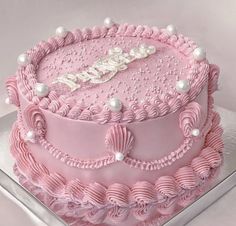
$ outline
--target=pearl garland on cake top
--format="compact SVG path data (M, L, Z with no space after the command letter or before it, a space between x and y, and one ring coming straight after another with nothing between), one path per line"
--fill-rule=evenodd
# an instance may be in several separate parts
M179 80L178 82L177 80L176 87L177 92L181 93L185 93L189 91L190 89L190 85L188 80Z
M49 92L49 88L46 84L40 83L36 83L35 87L35 91L34 89L36 95L39 97L43 97L47 96Z
M193 56L196 61L201 61L205 59L206 57L206 51L201 47L196 48L193 52Z
M65 28L61 26L59 26L56 30L55 32L56 36L64 38L68 33L68 30Z
M23 54L19 55L17 59L17 63L21 66L25 66L30 63L30 60L28 55L26 54Z
M115 112L119 112L122 108L122 102L117 98L111 98L109 101L108 106L111 111Z
M166 30L169 35L173 35L177 34L177 30L175 26L171 24L167 26L166 29Z
M108 17L104 19L104 26L108 28L110 28L115 24L113 20L109 17Z

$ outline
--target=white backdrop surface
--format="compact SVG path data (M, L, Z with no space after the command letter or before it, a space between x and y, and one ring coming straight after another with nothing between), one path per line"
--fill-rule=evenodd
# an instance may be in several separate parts
M39 41L46 39L53 34L56 27L62 25L70 29L81 27L92 26L102 24L104 18L107 16L114 18L118 23L127 22L137 24L157 25L159 27L164 27L168 24L175 24L180 32L187 36L191 37L201 46L206 48L209 61L217 64L221 67L220 90L216 95L216 103L221 106L226 107L232 110L236 111L236 89L234 88L236 83L236 27L235 23L236 19L236 0L230 0L225 1L217 0L132 0L30 0L0 0L0 96L4 93L3 82L7 76L15 73L16 67L16 57Z

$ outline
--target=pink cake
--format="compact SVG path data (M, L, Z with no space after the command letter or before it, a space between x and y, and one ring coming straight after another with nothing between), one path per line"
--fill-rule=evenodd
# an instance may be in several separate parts
M9 78L6 84L9 97L6 102L14 104L18 107L18 116L12 130L10 142L12 154L16 160L15 171L21 183L42 201L71 225L109 225L155 225L170 216L176 211L192 202L200 193L222 163L222 152L223 146L219 115L213 109L213 93L217 88L219 68L207 61L205 51L188 38L178 33L174 26L170 25L163 29L155 27L116 24L108 17L102 27L79 29L71 32L62 27L57 28L55 36L46 41L42 41L33 48L18 57L19 66L16 75Z

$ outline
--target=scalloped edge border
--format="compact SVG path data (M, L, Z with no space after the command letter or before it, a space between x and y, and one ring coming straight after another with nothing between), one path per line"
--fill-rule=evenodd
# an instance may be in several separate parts
M166 198L164 203L157 200L156 185L145 181L137 182L132 188L128 188L129 200L127 205L118 205L106 197L111 186L111 185L107 188L102 185L95 182L88 185L84 185L77 179L66 182L66 179L62 176L56 173L50 173L44 165L37 163L29 152L27 146L21 137L17 123L14 124L11 135L10 146L11 153L15 157L17 166L21 174L22 174L36 186L40 187L48 195L56 199L66 201L66 203L71 202L87 210L86 218L89 222L94 223L94 217L102 222L105 218L100 215L96 217L95 208L98 212L101 210L105 211L104 215L107 216L107 214L112 218L109 214L112 208L119 208L124 209L125 207L129 213L131 208L133 210L131 211L136 219L141 220L146 220L147 216L146 212L143 216L140 212L145 206L147 212L152 210L151 206L155 206L158 207L159 212L163 213L163 208L165 213L171 211L174 204L181 202L181 196L184 202L192 198L191 195L193 191L202 186L209 177L214 169L218 168L222 161L221 153L222 151L223 145L221 137L222 135L222 130L219 125L220 118L218 113L214 112L213 122L211 131L207 134L210 136L206 141L205 146L200 155L193 159L191 165L182 167L176 172L174 177L175 185L173 185L176 190L175 200L171 197L169 193L163 194ZM153 195L147 199L146 195L151 193ZM122 189L119 189L118 192L123 193ZM113 196L117 197L117 190ZM128 186L120 184L123 188ZM200 157L202 161L198 161ZM158 179L165 177L164 175ZM92 215L88 215L89 211ZM118 221L115 217L114 221ZM134 194L136 190L138 193Z
M188 94L180 94L176 92L172 95L168 93L165 96L167 97L162 100L157 96L143 105L137 107L137 103L130 103L130 107L121 112L115 113L108 110L106 106L92 106L88 107L84 106L80 109L75 109L79 106L69 104L67 99L61 101L63 95L59 96L53 91L49 93L48 97L40 98L34 94L34 86L37 82L37 76L36 74L37 66L41 59L50 53L55 51L60 48L72 44L93 39L109 37L117 37L121 36L128 37L141 37L156 40L176 48L181 53L188 57L197 46L193 41L181 34L175 35L169 35L166 31L166 29L158 29L157 27L139 26L125 24L121 25L115 25L110 28L102 27L95 27L92 29L86 28L82 30L77 29L73 32L68 32L64 38L60 37L52 37L47 41L42 41L34 47L26 52L31 60L31 64L19 67L17 73L17 83L24 97L29 101L40 106L43 109L71 119L85 121L94 121L101 124L113 122L125 122L129 123L135 121L141 121L153 118L157 118L176 111L190 101L192 101L201 91L207 81L207 75L209 71L209 65L207 60L197 62L191 58L190 59L192 66L190 70L190 74L187 76L191 84L191 88ZM80 111L79 116L75 118L75 110ZM49 108L49 104L52 103L53 108Z

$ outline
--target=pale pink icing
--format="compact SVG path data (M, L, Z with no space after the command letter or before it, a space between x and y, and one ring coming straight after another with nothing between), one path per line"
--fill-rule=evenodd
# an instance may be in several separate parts
M127 154L133 149L134 145L134 137L131 131L129 131L127 127L123 126L117 124L109 128L109 129L107 132L105 139L105 143L108 150L109 151L116 152L120 152L125 155Z
M194 140L193 138L186 138L181 146L177 150L173 151L167 156L162 157L161 159L149 161L144 161L132 158L131 156L126 156L133 147L134 145L134 138L131 132L125 127L119 125L115 125L108 129L107 134L105 138L105 143L108 151L112 151L113 153L120 152L124 154L124 162L132 167L139 168L146 170L157 170L170 165L177 159L182 158L186 152L190 150L193 144ZM55 157L68 165L72 167L83 168L87 168L96 169L107 165L115 162L115 156L110 154L106 156L101 157L97 159L88 160L75 158L66 153L61 152L41 136L38 140L39 144L51 153ZM36 129L37 131L41 129L45 130L46 126L44 118L40 110L34 105L30 105L25 111L26 112L25 117L29 118L26 122L29 124L36 124L38 120L41 123L37 126L33 125L27 127ZM205 134L207 134L210 128L211 124L210 116L208 121L202 129L202 137L205 137ZM180 114L181 123L184 122L186 115L191 118L191 112L187 114L186 110ZM187 105L191 108L197 106L200 112L199 104L195 103ZM22 136L25 137L26 130L22 128ZM44 132L41 131L36 133L43 136ZM199 120L195 114L193 120ZM20 119L20 127L23 128L23 125ZM190 131L196 127L190 126ZM187 124L189 124L189 118L187 118ZM33 117L36 115L37 113L37 117Z
M184 111L180 113L179 124L180 122L180 127L182 130L185 137L189 137L192 136L192 130L195 129L200 129L200 124L203 117L202 107L196 102L191 102L186 106Z
M219 73L220 71L218 66L213 64L210 64L209 73L209 82L210 80L209 85L210 83L209 87L209 91L210 93L214 93L218 88L218 83Z
M14 94L12 99L19 98L20 106L17 123L13 129L11 139L11 152L16 159L18 168L24 176L20 176L22 182L28 184L33 183L41 200L45 201L55 212L72 224L85 220L95 224L106 222L118 224L139 221L155 221L155 217L164 215L171 216L178 206L185 206L194 200L200 189L210 178L222 161L223 143L221 137L223 130L219 127L220 119L219 115L213 112L213 99L211 95L217 88L219 69L214 65L209 65L206 60L198 62L193 59L192 53L196 46L191 40L180 34L169 36L165 29L151 28L147 26L126 25L116 25L109 29L96 27L92 29L77 30L73 32L69 32L65 38L57 37L41 42L27 53L31 61L30 65L19 67L17 74L17 84L10 88ZM126 70L119 73L109 83L91 87L83 86L82 89L70 94L65 87L51 86L52 79L64 72L74 72L82 70L106 53L107 49L119 45L126 51L143 42L157 46L157 53L138 62L132 62ZM40 98L35 95L34 88L35 82L44 82L51 87L48 96ZM122 111L112 112L106 104L107 100L115 95L119 97L123 104ZM191 87L190 91L184 94L176 93L175 84L178 79L189 79ZM31 128L39 134L36 144L25 142L26 134ZM124 161L107 166L116 161L114 154L117 150L125 155ZM196 138L190 135L194 128L200 129L200 136ZM166 141L166 137L171 137L171 141Z
M37 136L42 137L44 137L46 133L46 129L47 130L45 118L40 109L36 105L32 104L30 106L29 104L25 110L24 110L23 114L28 130L34 130L32 131L36 132Z
M16 76L11 76L13 77L8 78L6 82L6 87L10 103L16 105L18 108L20 105L18 94L18 90L17 85Z
M91 222L103 222L106 217L111 217L114 222L119 222L125 220L129 211L124 209L117 210L112 207L112 211L107 211L105 206L110 209L109 206L113 205L124 208L131 205L133 209L132 212L133 216L139 220L144 220L149 218L154 209L152 205L158 205L158 211L163 214L171 214L175 209L177 204L184 205L192 200L196 196L193 190L207 178L210 177L210 173L199 173L204 169L209 168L213 169L218 167L221 162L221 157L219 150L208 147L202 150L199 157L193 158L192 165L182 167L176 172L174 178L167 176L163 176L156 180L155 184L145 181L138 182L130 188L122 184L115 184L111 185L107 188L104 186L95 182L85 185L77 179L76 180L67 182L62 176L54 173L51 174L45 167L35 162L34 158L32 157L20 135L16 124L12 131L11 142L11 151L16 159L19 170L36 184L41 185L44 190L50 195L54 197L62 198L63 196L70 197L77 202L82 202L87 208L95 206L98 208L90 211L86 211L85 215L87 220ZM33 168L41 169L41 172L37 180L37 174L31 174ZM120 217L115 217L111 212L118 211ZM214 133L218 129L215 125L215 130L211 130L210 133ZM185 191L183 195L179 196L183 192L180 192L179 187ZM217 120L215 113L213 119ZM217 123L213 121L213 126ZM179 202L175 199L179 197Z
M127 126L135 135L135 147L132 155L133 161L130 161L132 168L128 165L123 163L117 163L112 166L114 171L107 167L101 170L91 171L84 169L80 170L74 166L74 161L68 161L68 154L73 157L84 159L92 159L103 156L106 149L104 142L105 135L108 129L112 125L108 124L103 126L91 124L81 124L81 122L70 120L50 114L46 111L42 110L47 122L47 130L46 139L57 147L61 147L59 153L52 147L46 143L43 149L41 145L28 143L28 147L30 148L33 155L38 161L54 172L57 172L63 175L68 179L73 179L78 178L82 181L87 183L100 180L99 178L103 178L103 184L108 186L111 183L127 181L127 184L130 185L140 180L148 179L154 183L153 179L164 174L171 175L173 171L186 162L190 163L191 159L198 154L199 150L204 142L204 137L208 130L192 144L191 153L184 149L185 153L181 152L174 158L172 151L178 149L180 143L182 143L184 138L179 128L178 130L178 119L179 113L183 110L179 109L177 112L156 120L152 120L141 123L132 123ZM206 90L205 88L196 100L206 109L207 105L206 98ZM174 132L172 142L165 143L165 134L169 134L169 130ZM96 126L99 130L88 132L88 127L93 128ZM21 98L21 109L29 104L24 104L24 99ZM68 136L68 134L81 134L75 140L73 136ZM93 142L87 142L88 133ZM163 159L159 164L153 160L157 159ZM91 147L82 147L83 144L92 145ZM23 135L26 131L20 126ZM162 166L158 171L157 164ZM68 131L66 130L74 127L74 130ZM55 140L50 138L52 135L55 136ZM102 148L99 148L100 143L104 145ZM206 120L210 125L212 120ZM140 168L144 170L140 171L134 168ZM66 144L66 147L61 146L62 143ZM145 131L146 136L143 136L143 131ZM100 167L105 165L95 164ZM148 151L144 151L148 145ZM88 164L82 167L88 168ZM52 127L59 126L54 130ZM56 123L53 119L59 120ZM171 156L168 159L167 153ZM55 160L55 158L62 160L60 161ZM157 97L154 102L158 102ZM167 167L172 163L172 167ZM19 121L25 125L19 118ZM63 156L60 154L63 150ZM129 170L129 174L125 173ZM83 109L83 104L80 108ZM209 114L209 119L212 117ZM113 156L111 161L114 161ZM160 126L161 124L166 126ZM49 152L43 150L49 150ZM66 161L68 165L64 163ZM117 172L115 174L111 172ZM120 175L123 175L121 179ZM87 152L87 150L92 152Z
M161 59L166 55L165 51L169 51L173 54L177 54L177 60L185 59L181 62L177 63L178 67L182 64L187 66L182 69L185 71L178 74L170 72L167 79L174 78L173 83L165 87L164 79L165 74L169 66L168 62L161 65L167 65L167 68L162 72L154 90L161 96L162 101L158 104L159 114L153 113L153 108L149 109L139 105L137 111L132 114L129 113L128 122L135 121L139 121L164 115L177 110L182 106L187 103L186 94L177 94L173 87L177 78L187 78L191 79L191 89L188 94L189 100L192 100L200 93L201 89L206 82L206 76L208 72L208 66L207 62L203 61L199 63L188 59L190 55L196 46L192 41L180 34L178 35L169 36L164 29L160 30L156 27L150 28L146 26L137 26L124 24L126 25L116 25L109 29L103 27L94 29L85 29L81 31L77 29L74 33L69 32L65 38L50 38L48 42L42 42L32 49L27 52L28 53L32 63L25 67L19 69L17 74L19 84L23 94L27 94L26 97L31 101L38 104L42 107L65 117L82 120L94 120L100 123L115 122L124 121L123 117L129 107L125 99L132 96L121 93L119 95L125 105L123 114L114 114L114 117L103 110L104 101L106 102L108 95L113 96L112 92L119 93L119 90L129 90L129 93L136 93L135 99L139 101L145 96L142 92L146 90L140 87L138 88L141 93L139 95L138 89L134 92L126 87L119 89L113 87L113 91L108 90L103 94L99 94L99 101L92 99L99 103L101 108L100 113L91 111L90 96L88 92L99 93L95 89L102 90L99 88L89 89L83 92L84 97L79 97L80 101L86 98L86 106L90 112L90 114L87 112L80 117L79 114L71 116L70 110L74 109L72 105L64 107L64 103L54 102L50 104L53 99L50 94L41 100L34 96L32 84L35 84L38 76L38 81L51 82L50 78L44 76L51 76L50 73L57 75L63 72L63 70L68 72L68 68L75 70L78 66L77 62L73 63L77 56L70 59L70 55L74 51L77 55L77 45L79 51L89 51L89 48L93 48L94 54L88 56L83 53L82 57L88 58L88 62L83 62L79 60L79 65L83 66L93 61L93 57L98 57L97 49L101 47L104 48L109 48L109 42L113 43L112 46L116 43L121 42L120 45L130 45L129 39L134 44L137 42L143 42L152 43L158 46L163 46L159 52L157 50L157 56L164 62L166 58ZM63 57L65 52L67 59L62 60L65 64L60 63L61 67L60 72L54 62L50 72L42 72L50 66L50 63L55 55L58 59ZM152 59L149 58L146 65L145 60L140 63L144 64L144 70L147 70L148 76L155 75L147 67L148 64L152 65ZM122 72L111 81L108 86L116 84L124 85L118 82L121 76L124 83ZM150 100L148 105L153 106L152 98L157 95L153 93L151 100L148 93L146 98ZM132 67L123 73L132 73L135 67ZM164 95L170 95L168 103ZM157 86L163 83L163 87L159 89ZM39 68L36 73L35 69L39 63ZM170 66L170 69L175 70L175 66ZM65 99L71 98L67 93ZM147 79L143 75L140 79ZM139 81L136 83L140 85L143 83ZM86 45L85 49L79 46ZM149 84L144 81L145 87ZM124 43L120 40L127 40ZM174 59L170 54L169 58ZM30 76L28 76L28 71L30 71ZM52 88L51 92L55 92ZM89 42L92 45L87 45Z

